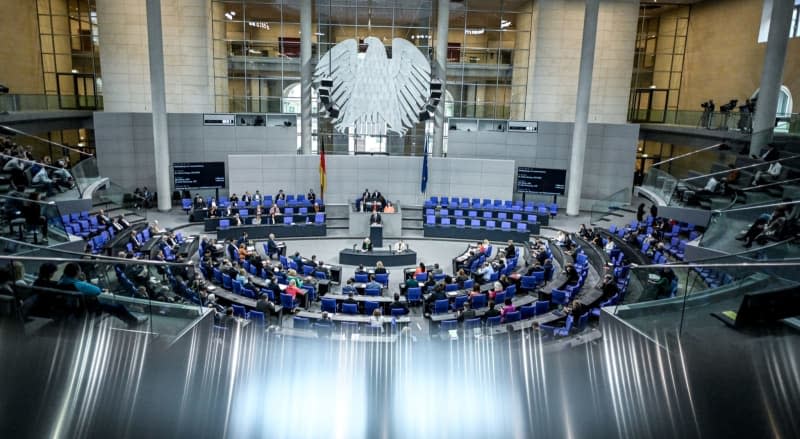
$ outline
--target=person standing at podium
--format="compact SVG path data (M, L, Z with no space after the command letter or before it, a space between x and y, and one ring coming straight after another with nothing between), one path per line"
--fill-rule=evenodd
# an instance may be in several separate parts
M370 217L370 225L382 225L382 221L381 214L374 210Z

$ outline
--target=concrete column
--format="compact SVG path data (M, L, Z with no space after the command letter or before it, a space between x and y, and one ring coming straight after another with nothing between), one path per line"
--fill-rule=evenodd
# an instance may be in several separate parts
M771 3L772 7L768 38L756 109L753 122L753 134L751 138L750 154L755 155L768 143L772 140L779 92L782 81L783 72L785 61L794 0L765 0L764 5Z
M146 6L149 63L150 73L153 131L155 173L156 177L156 189L158 196L157 204L160 211L167 211L171 209L170 159L169 150L165 85L164 62L161 11L161 0L147 0Z
M312 28L312 11L311 0L301 0L300 8L301 34L301 141L301 149L303 154L311 154L312 124L311 118L312 102L312 73L311 66L313 29Z
M441 157L443 154L443 137L445 126L445 110L447 70L446 72L449 23L449 0L438 0L438 17L436 33L436 62L433 71L436 76L441 80L442 86L442 96L440 102L435 112L433 148L432 153L434 157Z
M599 7L599 0L586 0L586 6L583 26L581 54L576 104L576 113L572 139L572 143L568 182L567 214L573 216L578 215L580 207L588 122L596 38Z

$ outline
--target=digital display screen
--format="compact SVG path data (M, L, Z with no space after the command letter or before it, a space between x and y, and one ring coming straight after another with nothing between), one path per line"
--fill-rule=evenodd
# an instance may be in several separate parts
M530 193L565 194L566 170L560 169L532 168L530 167L518 167L517 172L517 187L516 191L522 193Z
M225 162L193 162L191 163L173 163L173 177L175 189L212 188L224 188L226 184L225 171Z

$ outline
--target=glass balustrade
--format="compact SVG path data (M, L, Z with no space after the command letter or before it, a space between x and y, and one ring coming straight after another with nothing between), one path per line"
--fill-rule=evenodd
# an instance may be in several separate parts
M764 250L753 259L782 259L800 257L800 245L791 242L798 229L798 216L800 212L800 200L782 203L770 203L754 206L718 211L713 213L707 229L700 240L699 246L728 253L738 253L750 248ZM785 217L776 216L773 222L773 215L777 208L785 211ZM750 247L745 247L748 232L751 236L752 242ZM775 245L785 241L785 245Z
M643 285L638 300L632 303L626 299L624 304L606 308L610 312L641 332L657 340L668 334L679 334L688 329L699 330L709 327L718 327L722 324L711 314L737 312L745 294L784 288L796 288L800 283L800 258L776 262L753 262L748 255L733 255L686 264L677 264L630 267L630 286L636 281Z
M24 312L41 321L42 325L33 325L38 328L49 325L62 330L80 328L85 321L106 324L110 329L134 330L146 333L151 340L169 345L213 310L201 305L202 300L192 280L194 268L191 264L179 264L149 261L97 257L53 249L34 248L30 246L12 257L0 256L0 269L9 269L14 275L16 283L13 287L20 307L24 307ZM49 284L49 288L37 288L35 284L44 264L52 264L49 269L54 271L50 279L57 284ZM73 278L86 284L77 285L78 291L66 285L77 264L78 275ZM100 291L99 296L91 291ZM25 325L27 331L32 325Z
M17 243L7 242L3 244L3 253L15 253L19 250L18 246L22 243L28 242L44 246L60 244L71 240L65 228L58 206L53 201L39 201L30 199L20 192L19 196L9 195L0 195L0 204L2 208L2 216L0 220L0 236L16 241Z
M591 223L594 224L604 220L610 220L613 222L614 217L622 216L617 211L622 207L630 204L630 191L626 189L623 189L601 200L599 200L592 204L591 211Z

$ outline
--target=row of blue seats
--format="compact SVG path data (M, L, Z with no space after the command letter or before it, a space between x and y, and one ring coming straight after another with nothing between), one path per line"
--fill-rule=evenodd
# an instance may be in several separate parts
M454 224L449 217L441 218L439 222L437 222L437 218L433 216L427 216L425 223L425 225L432 226L451 226L463 228L465 227L493 229L497 228L497 221L493 220L488 220L484 222L479 219L470 219L469 225L464 218L456 219ZM500 229L509 231L513 229L520 232L528 232L528 224L525 222L521 222L515 223L515 227L512 227L512 222L508 221L500 221Z
M292 195L287 195L286 200L277 200L277 202L273 202L273 197L270 195L264 197L260 202L252 200L248 203L243 203L240 199L234 207L246 207L255 208L259 206L270 208L273 204L277 204L279 208L290 207L300 207L311 208L314 204L304 198L306 197L299 193L297 199ZM230 203L229 198L221 196L216 202L217 208L227 208ZM184 210L191 210L193 207L193 200L188 198L183 198L181 203ZM205 200L206 207L211 207L213 197L206 197ZM319 199L314 201L320 206L324 205L323 200Z
M307 219L305 224L315 224L320 225L325 223L325 213L316 213L312 223L310 216ZM227 218L225 219L220 219L218 229L228 229L231 225L231 219ZM284 216L282 220L282 224L287 225L296 224L294 216Z
M497 199L493 200L489 199L469 198L464 197L462 198L454 197L450 198L445 196L440 197L432 196L423 204L426 206L437 206L457 208L478 208L489 209L489 208L510 210L515 207L522 208L531 208L529 209L544 208L550 211L557 211L557 203L552 203L548 204L543 202L538 204L532 201L524 202L521 200L501 200Z
M505 220L509 219L509 212L503 211L484 211L480 213L477 211L472 210L465 212L467 213L466 218L481 218L487 220L496 219L501 220ZM445 209L436 210L428 207L425 211L425 216L433 216L441 218L451 216L457 218L464 217L464 211L459 209L452 211ZM537 223L537 214L531 213L524 215L520 212L512 212L510 218L511 219L518 222L523 221L523 217L528 223Z

